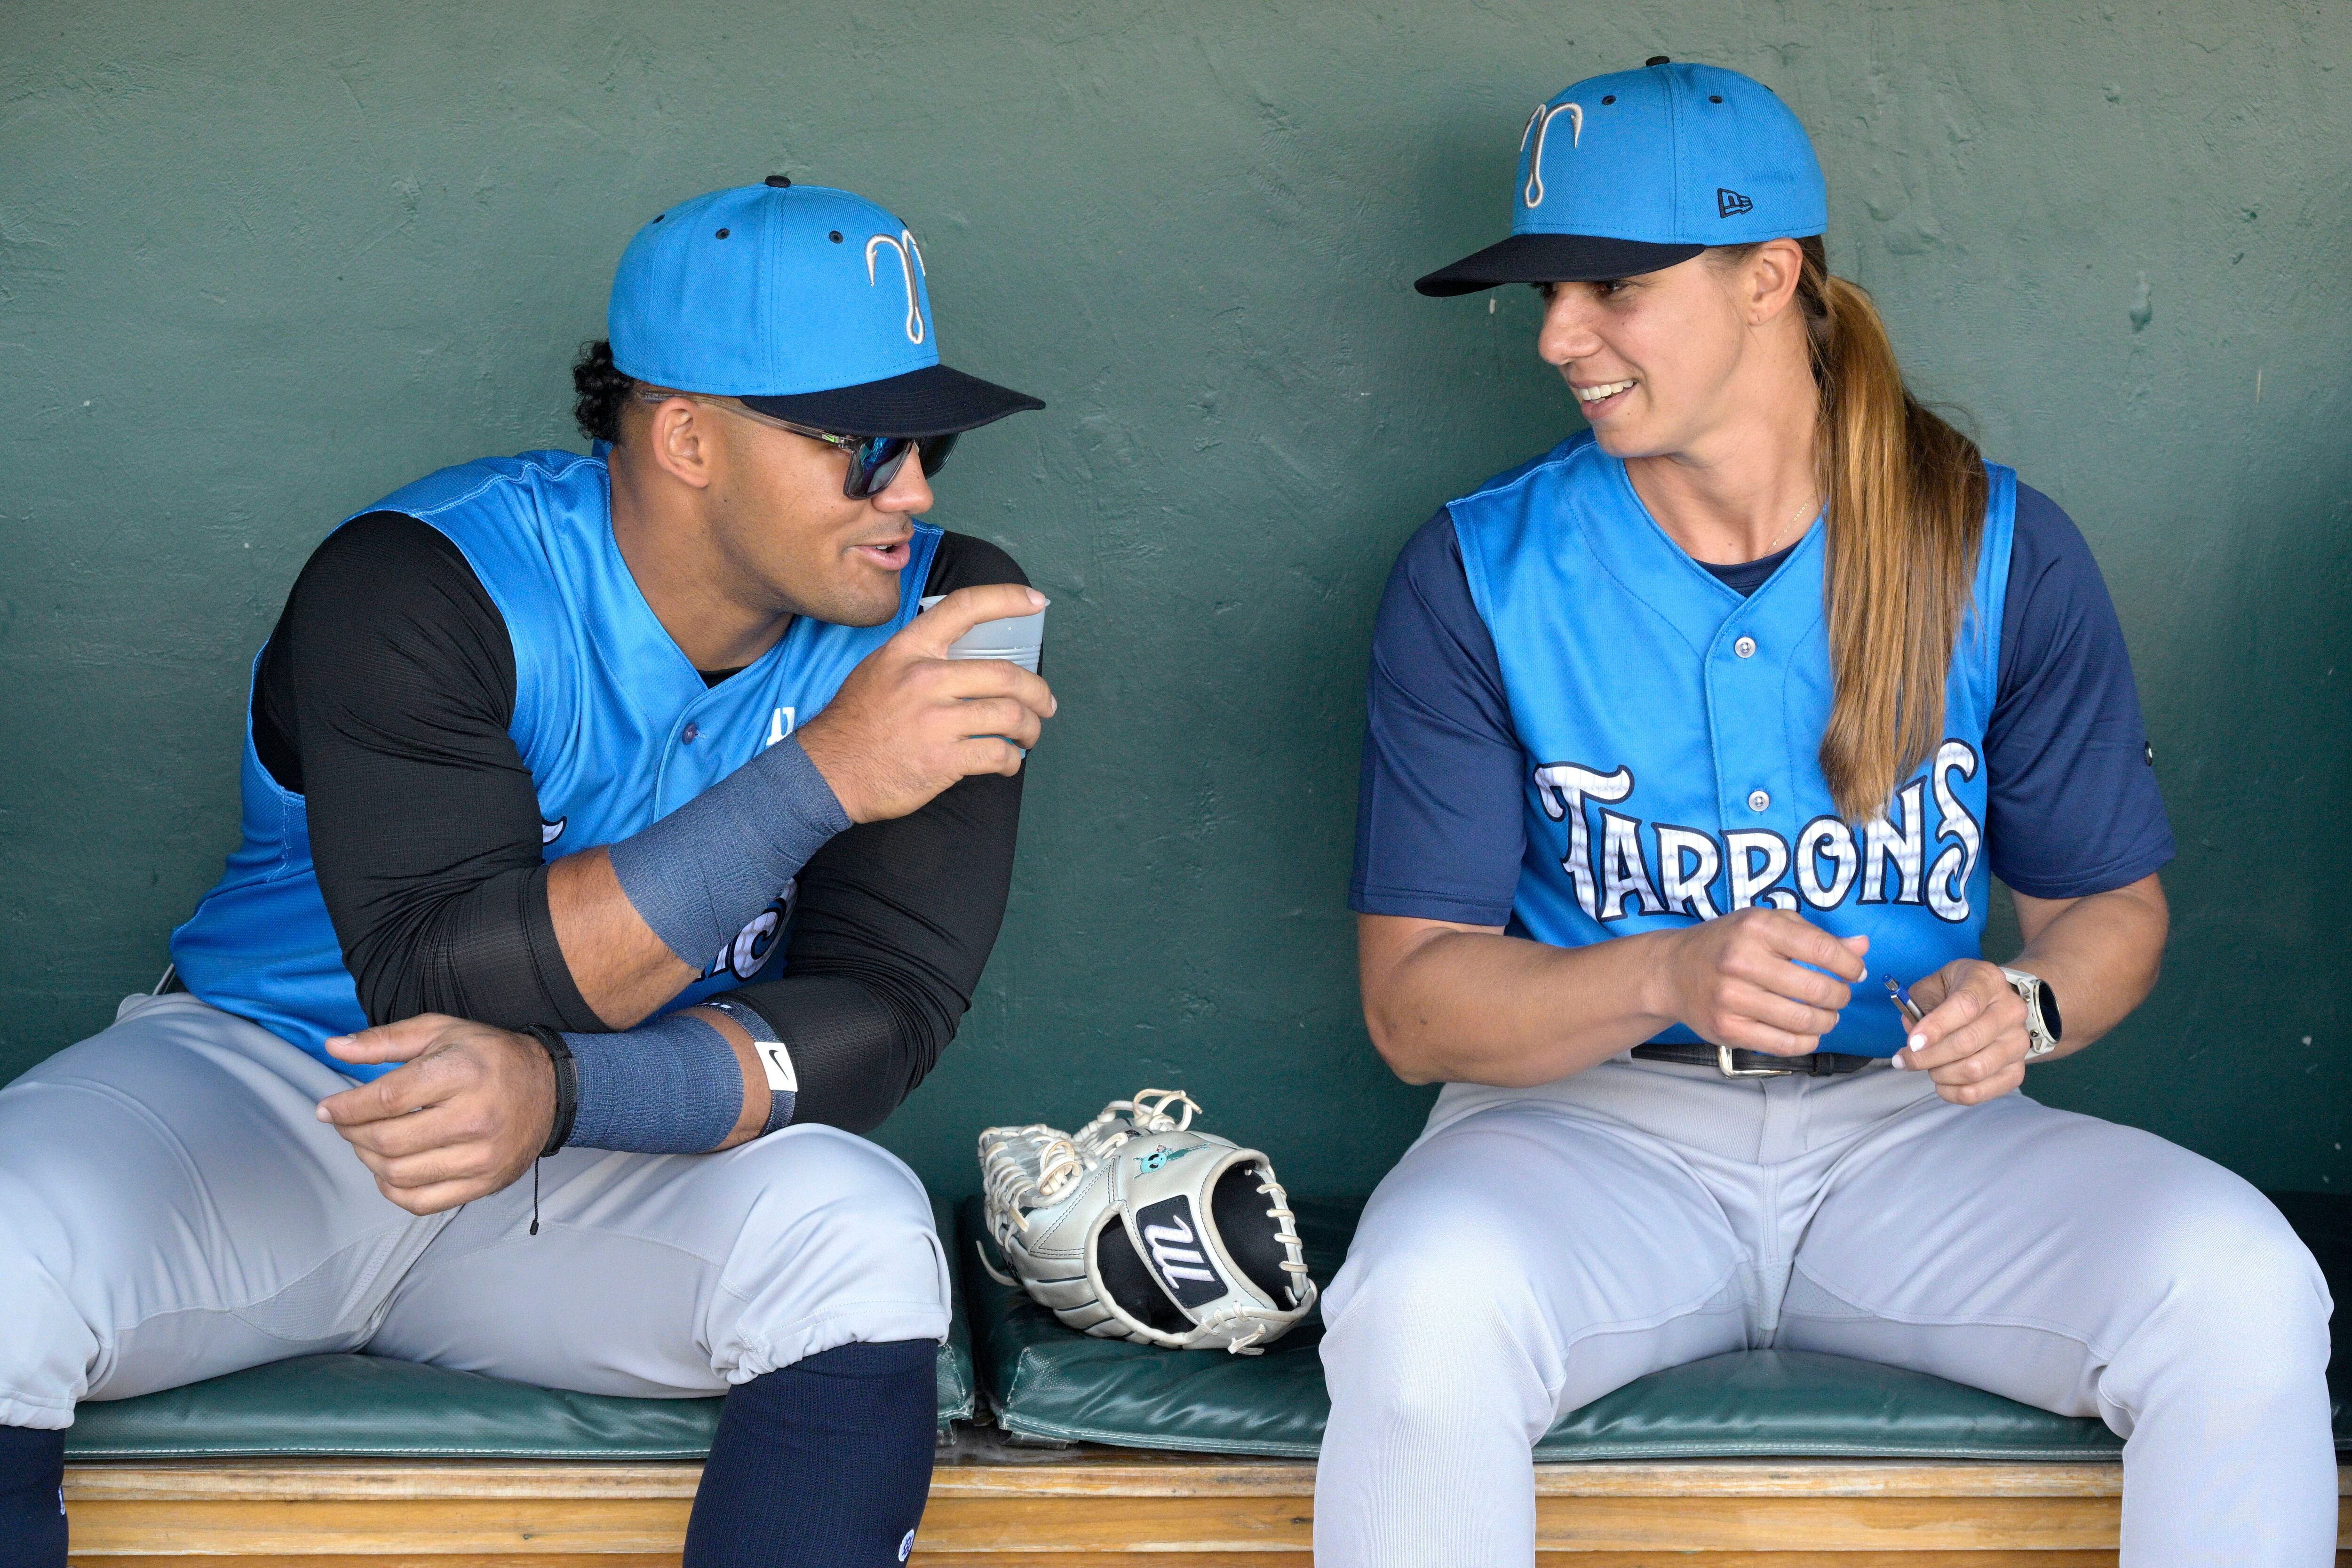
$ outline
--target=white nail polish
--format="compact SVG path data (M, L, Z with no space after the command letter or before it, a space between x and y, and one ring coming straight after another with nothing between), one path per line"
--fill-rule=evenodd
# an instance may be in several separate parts
M1906 1040L1906 1047L1916 1051L1925 1047L1926 1041L1924 1036L1916 1034L1909 1037Z

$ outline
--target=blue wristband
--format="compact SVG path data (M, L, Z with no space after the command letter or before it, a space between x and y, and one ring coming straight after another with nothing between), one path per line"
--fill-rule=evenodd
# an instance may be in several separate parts
M608 847L611 864L632 907L676 956L700 973L709 973L746 925L780 897L818 847L851 825L835 794L796 739L789 738L769 747L730 775L649 826Z
M614 1151L664 1153L707 1152L730 1137L742 1110L742 1071L732 1047L709 1022L681 1012L663 1016L621 1034L562 1034L574 1061L578 1098L568 1145Z

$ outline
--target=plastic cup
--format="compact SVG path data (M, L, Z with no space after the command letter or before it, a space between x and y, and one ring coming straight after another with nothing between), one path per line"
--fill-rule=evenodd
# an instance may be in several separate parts
M1042 647L1044 608L1032 614L982 622L950 645L944 657L953 659L1006 659L1034 674L1037 672ZM920 609L927 612L946 595L931 595L920 600Z

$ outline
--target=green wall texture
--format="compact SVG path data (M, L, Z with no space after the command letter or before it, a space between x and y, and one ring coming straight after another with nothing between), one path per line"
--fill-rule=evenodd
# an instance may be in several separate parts
M2035 1072L2046 1099L2155 1129L2273 1186L2350 1187L2341 896L2352 879L2346 797L2352 329L2352 6L2277 0L1680 3L972 0L353 5L347 0L0 0L0 1079L92 1031L162 967L163 945L229 848L245 669L306 553L338 516L441 464L577 439L565 416L569 354L600 330L610 269L635 226L680 196L779 171L879 198L922 238L949 359L1051 403L965 443L934 517L1008 545L1055 598L1047 656L1063 710L1035 757L1008 926L961 1040L882 1137L949 1190L970 1188L971 1133L989 1121L1076 1119L1144 1084L1191 1087L1218 1128L1268 1147L1295 1188L1364 1189L1410 1138L1428 1096L1391 1080L1361 1031L1346 901L1367 631L1392 552L1435 505L1573 427L1567 394L1532 355L1533 298L1425 301L1410 279L1504 231L1514 142L1531 104L1575 79L1664 53L1743 68L1776 87L1815 132L1832 189L1832 264L1876 291L1921 391L1966 410L1989 450L2070 508L2100 554L2130 637L2180 847L2168 972L2141 1016L2086 1058Z

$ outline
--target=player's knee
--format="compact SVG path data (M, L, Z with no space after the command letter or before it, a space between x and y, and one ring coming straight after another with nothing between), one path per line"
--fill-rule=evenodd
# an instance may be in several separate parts
M1426 1227L1370 1250L1357 1248L1327 1310L1328 1331L1322 1354L1336 1386L1344 1383L1386 1419L1417 1426L1443 1420L1461 1408L1468 1389L1510 1403L1513 1386L1542 1384L1549 1334L1533 1284L1525 1271L1513 1266L1502 1238L1474 1224Z
M746 1237L790 1241L811 1226L854 1214L860 1226L883 1232L910 1228L932 1234L930 1203L919 1179L898 1157L863 1138L824 1125L793 1128L745 1147L735 1155L758 1187Z
M749 1296L789 1296L797 1312L835 1310L819 1298L935 1305L943 1333L948 1304L944 1257L926 1193L904 1163L876 1144L830 1127L791 1128L731 1153L736 1174L751 1184L742 1227L725 1273L730 1288ZM836 1342L873 1337L862 1331L845 1334Z
M1353 1295L1344 1319L1331 1325L1320 1348L1337 1420L1371 1425L1381 1430L1436 1436L1466 1421L1482 1424L1500 1413L1549 1405L1545 1370L1526 1337L1510 1331L1506 1314L1486 1309L1470 1289L1451 1295L1405 1280L1390 1288L1374 1287Z
M2152 1273L2145 1284L2163 1304L2157 1314L2183 1342L2184 1354L2217 1368L2225 1365L2232 1380L2262 1377L2266 1370L2292 1379L2326 1363L2329 1302L2323 1277L2308 1248L2271 1203L2252 1188L2234 1180L2222 1189L2171 1207L2157 1218L2145 1261Z
M66 1289L70 1247L60 1228L31 1193L0 1173L0 1323L7 1326L0 1334L0 1425L55 1429L70 1424L76 1401L85 1388L97 1338Z

